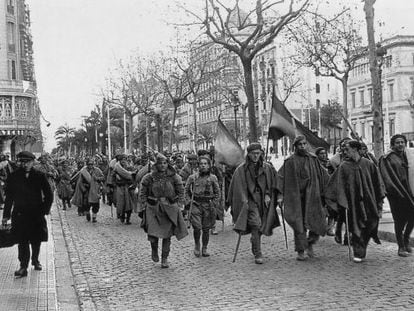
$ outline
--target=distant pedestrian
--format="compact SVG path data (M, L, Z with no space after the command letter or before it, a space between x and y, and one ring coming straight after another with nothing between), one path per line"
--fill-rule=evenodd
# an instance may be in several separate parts
M73 198L72 203L78 206L83 206L83 215L86 215L86 219L88 222L91 221L91 215L90 211L92 208L92 222L97 222L97 214L100 208L100 198L101 194L100 191L104 178L103 174L99 168L94 165L94 160L91 158L86 160L86 167L84 167L80 170Z
M308 152L307 147L307 139L303 136L297 136L294 141L293 145L294 149L294 154L285 160L284 164L278 173L279 178L278 187L281 193L278 198L279 203L283 202L285 209L285 218L287 222L292 228L294 232L295 250L297 253L297 260L302 261L306 259L305 254L306 250L308 257L314 257L313 245L317 242L320 236L325 236L327 227L326 220L327 214L324 207L324 202L323 195L328 178L327 172L321 165L316 156Z
M152 171L144 176L142 180L139 192L139 196L142 206L143 221L142 226L148 235L148 239L151 243L152 259L155 263L159 261L158 248L158 241L162 238L161 268L169 268L168 256L170 252L171 238L174 235L179 241L188 234L187 230L180 208L184 203L184 188L181 177L177 174L174 168L168 164L166 157L159 153L156 157L156 161Z
M325 197L333 209L337 209L344 210L344 215L348 215L348 222L354 256L354 262L359 263L365 259L368 244L370 239L375 236L379 220L382 216L382 209L384 194L384 190L383 185L379 171L374 163L360 155L361 143L355 140L350 140L345 143L344 154L344 160L335 172L331 177L326 191Z
M3 226L11 217L12 223L12 230L17 239L18 245L18 256L20 263L20 269L15 272L15 276L22 277L27 276L27 270L30 258L35 270L42 270L42 265L40 264L39 257L41 242L48 241L48 230L45 215L49 214L53 199L53 193L47 178L43 173L33 169L35 156L31 153L27 151L22 151L17 156L20 167L8 177L6 191L6 197L2 220ZM32 250L32 253L30 257L30 245Z
M131 224L130 220L133 209L135 208L136 202L134 191L135 189L135 173L134 168L129 166L125 155L118 155L118 161L115 165L113 172L113 185L115 185L114 192L115 199L117 212L117 215L121 222L127 225Z
M380 170L385 186L387 197L390 204L391 211L394 221L394 228L398 246L398 255L402 257L407 257L412 253L412 249L409 244L410 236L414 227L414 197L411 191L408 174L408 163L407 156L405 151L407 143L407 139L404 135L396 134L391 139L391 150L386 154L380 158L379 165Z
M264 153L260 143L252 143L247 148L247 154L245 162L237 167L231 180L228 195L228 200L227 204L230 206L234 224L234 230L240 234L251 234L251 246L256 264L263 264L263 257L261 247L261 235L271 236L273 228L281 225L276 212L276 171L272 166L264 161Z
M207 251L207 247L209 242L210 229L215 225L216 217L216 207L220 202L220 190L217 177L211 173L211 159L206 155L199 157L199 169L197 173L190 175L185 186L185 197L187 204L192 206L191 210L190 219L192 225L195 244L194 253L197 258L201 255L204 257L210 256ZM200 252L200 242L201 232L202 234L202 244L201 253Z
M71 208L71 203L70 201L72 197L73 193L73 189L71 183L71 171L69 167L69 163L67 160L63 160L60 167L58 168L57 187L57 193L60 199L62 200L63 210L67 210L67 207Z

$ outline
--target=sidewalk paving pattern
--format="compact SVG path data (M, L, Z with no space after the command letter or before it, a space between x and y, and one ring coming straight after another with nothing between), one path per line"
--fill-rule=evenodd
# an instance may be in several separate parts
M42 244L41 261L45 270L39 271L30 270L27 278L15 279L13 273L18 268L17 247L0 250L2 285L0 296L0 310L60 310L64 311L85 310L121 310L279 310L414 310L414 277L414 257L403 258L397 257L397 245L383 241L382 245L369 244L367 261L359 265L349 262L347 247L336 244L331 237L324 237L314 246L317 257L304 262L296 262L291 229L287 226L289 250L284 249L283 228L276 229L272 237L263 237L262 246L266 262L262 265L256 265L250 250L249 236L243 236L236 263L231 263L237 236L232 230L230 216L226 217L225 231L211 237L209 249L211 258L195 258L192 252L193 244L192 232L182 241L172 240L169 269L161 269L159 263L153 263L150 258L150 247L145 233L139 227L139 220L135 213L130 226L122 225L116 218L112 218L109 206L102 204L97 224L87 223L85 217L78 217L74 207L66 211L58 210L53 206L50 225L52 236L47 243ZM380 236L385 237L384 227L393 232L391 215L387 211L380 227ZM67 289L74 285L76 293Z

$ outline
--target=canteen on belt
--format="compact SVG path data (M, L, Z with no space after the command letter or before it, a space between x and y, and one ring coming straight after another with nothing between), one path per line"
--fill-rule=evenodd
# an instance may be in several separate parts
M408 174L411 191L413 194L414 192L414 148L408 148L407 147L406 152L408 163Z

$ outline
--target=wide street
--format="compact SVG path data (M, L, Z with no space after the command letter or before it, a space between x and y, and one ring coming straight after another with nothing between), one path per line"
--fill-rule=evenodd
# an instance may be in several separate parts
M414 262L413 257L401 258L396 255L396 244L383 241L381 245L369 244L367 261L359 265L348 261L347 247L336 244L331 237L322 238L315 248L317 257L303 262L296 262L291 231L288 227L289 251L285 248L282 228L276 229L273 236L263 238L264 265L256 265L250 250L249 237L243 236L236 263L231 263L237 237L232 230L230 216L227 216L224 231L211 238L209 250L212 256L208 258L196 258L193 254L192 231L183 241L172 240L169 269L161 269L160 264L150 260L150 245L143 230L139 228L139 218L134 214L131 226L120 224L116 217L112 218L108 205L102 205L97 224L88 223L84 217L79 217L74 208L65 211L59 210L67 247L82 310L414 310Z

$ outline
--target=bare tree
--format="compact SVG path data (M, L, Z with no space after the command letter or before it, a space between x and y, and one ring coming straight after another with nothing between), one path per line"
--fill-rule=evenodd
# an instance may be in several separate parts
M373 147L375 156L378 158L383 155L384 149L383 124L382 101L382 96L381 83L379 75L379 65L377 59L377 53L378 53L375 41L374 30L374 6L375 0L364 0L364 8L366 20L368 39L369 60L373 92L373 103L372 107L373 117L373 140L374 145Z
M343 104L342 105L344 117L348 119L347 96L347 91L349 75L351 71L355 66L357 60L367 51L362 46L362 39L359 34L360 30L360 25L352 17L348 9L343 11L330 18L322 15L316 12L304 15L300 17L300 31L296 30L291 31L292 37L296 40L298 55L295 59L298 64L313 68L316 74L322 76L333 77L342 83ZM343 121L342 136L346 136L347 132L347 126Z
M257 53L270 44L281 32L285 27L297 19L308 6L309 0L290 0L288 4L283 5L284 1L257 0L255 7L245 11L243 10L239 0L234 1L234 6L226 5L221 0L205 0L204 12L203 16L190 12L198 21L202 26L204 32L211 41L222 46L236 54L240 59L243 69L246 88L246 95L248 104L249 124L250 131L249 136L249 140L253 142L258 140L258 135L256 123L255 103L252 72L252 62ZM279 14L275 12L275 6L281 5L284 14Z

